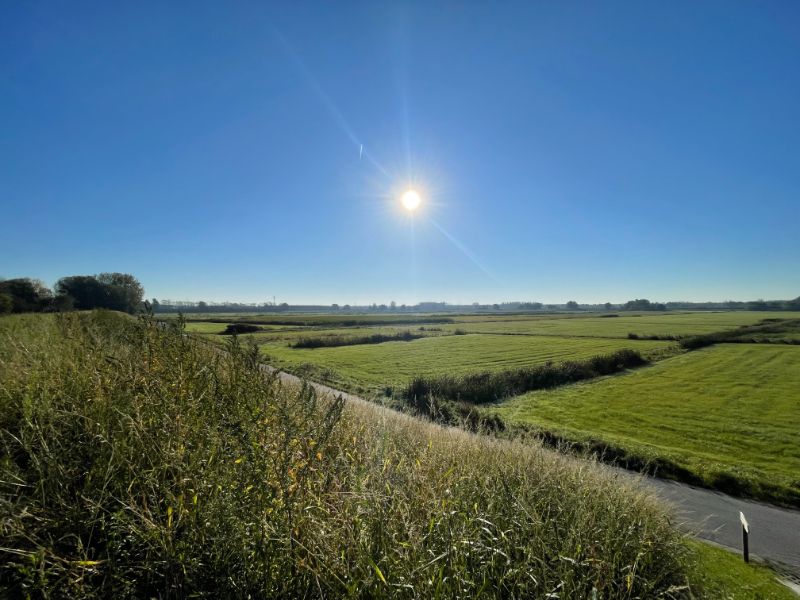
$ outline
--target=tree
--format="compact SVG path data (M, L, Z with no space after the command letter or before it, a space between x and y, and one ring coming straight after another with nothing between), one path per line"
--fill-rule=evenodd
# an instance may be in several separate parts
M5 314L13 312L14 304L13 299L11 295L6 293L0 293L0 314Z
M132 313L139 309L142 303L144 291L140 283L132 275L120 273L102 273L96 276L81 275L66 277L59 280L56 285L57 296L67 296L72 298L76 309L83 310L98 308L104 308Z
M61 312L70 311L75 308L74 304L74 300L71 296L65 295L56 295L51 301L49 307L49 311Z
M623 310L652 311L662 311L666 310L666 305L659 303L652 303L647 299L635 299L627 302L622 306Z
M30 282L34 289L36 295L40 304L44 307L53 297L53 292L44 282L39 279L29 279Z
M37 279L23 278L19 278L0 281L0 293L6 294L12 298L12 312L29 312L40 311L47 307L52 299L52 292L44 283Z
M75 308L79 310L87 310L99 307L107 307L107 301L105 297L105 287L93 276L88 276L76 275L62 278L57 282L55 288L58 296L67 296L72 298Z
M580 307L579 306L577 302L573 300L566 302L566 308L572 310L576 310Z
M141 284L133 275L124 273L116 273L102 273L97 276L97 280L102 284L107 286L107 293L110 299L110 302L116 306L109 306L109 308L115 308L122 311L132 313L138 310L143 302L144 294L144 290Z

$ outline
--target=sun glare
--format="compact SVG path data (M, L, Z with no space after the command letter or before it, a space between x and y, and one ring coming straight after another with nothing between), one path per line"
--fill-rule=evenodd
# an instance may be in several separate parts
M405 192L402 196L401 201L405 209L411 212L415 211L421 203L421 198L418 192L412 189Z

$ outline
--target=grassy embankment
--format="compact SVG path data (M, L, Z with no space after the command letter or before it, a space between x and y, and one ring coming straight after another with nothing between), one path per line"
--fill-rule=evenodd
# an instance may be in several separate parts
M209 593L215 595L489 596L562 594L625 597L664 595L674 585L682 585L681 542L652 501L592 471L546 452L445 430L368 406L347 407L317 399L309 388L298 390L264 379L253 354L233 346L221 357L175 332L102 314L3 318L2 323L2 520L3 524L2 585L11 593L29 590L132 595Z
M265 377L254 354L233 343L220 355L171 329L107 313L3 317L0 327L0 594L80 597L291 596L406 597L592 597L605 598L676 597L702 597L722 581L719 576L703 582L684 543L651 498L592 468L542 450L441 428L372 406L318 398L310 388L294 388Z

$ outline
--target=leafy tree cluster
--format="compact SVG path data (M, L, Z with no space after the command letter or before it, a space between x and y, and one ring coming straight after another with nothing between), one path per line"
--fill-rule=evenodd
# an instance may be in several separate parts
M130 274L118 273L103 273L93 276L71 276L60 279L55 286L56 294L60 296L68 296L74 299L74 306L78 309L104 308L132 313L140 308L144 295L144 289L136 278Z
M102 273L97 275L78 275L61 278L56 284L55 291L51 290L41 281L28 278L19 278L0 281L0 314L11 312L19 313L24 312L59 311L75 309L83 310L97 308L104 308L132 313L141 307L145 289L133 275L122 273Z
M21 312L32 312L46 310L50 308L54 300L53 292L40 280L27 278L18 278L0 281L0 313Z
M641 311L663 311L667 310L666 306L661 303L654 303L646 299L637 299L626 302L622 307L622 310Z
M800 296L792 300L783 301L779 300L771 300L767 301L763 300L758 300L745 303L748 310L759 311L768 311L781 310L800 311Z

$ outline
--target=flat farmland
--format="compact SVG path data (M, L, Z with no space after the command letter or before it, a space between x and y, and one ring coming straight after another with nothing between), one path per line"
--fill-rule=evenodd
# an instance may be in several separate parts
M290 370L303 365L311 365L327 371L327 378L334 383L345 385L351 389L376 390L404 384L417 375L464 374L476 371L492 371L543 364L549 361L579 360L625 348L638 349L644 356L666 352L674 343L659 341L556 337L468 334L464 335L438 335L412 341L313 349L297 349L289 347L285 341L273 341L260 344L261 350L273 365Z
M639 336L687 336L727 330L746 325L753 325L771 315L760 312L741 312L695 313L650 313L635 315L621 314L617 317L587 316L570 316L535 318L491 318L475 319L463 318L456 324L442 325L443 329L450 330L460 328L468 332L485 333L593 337L608 337L623 338L633 333ZM781 313L780 318L790 319L800 317L800 313Z
M305 331L308 335L342 329L365 328L382 328L415 329L419 327L440 329L447 334L459 330L469 333L625 338L631 333L641 336L688 336L727 330L746 325L753 325L775 314L770 312L744 312L614 313L619 316L588 314L511 315L496 314L450 315L345 314L339 315L257 314L186 314L187 330L205 333L221 333L229 322L243 322L256 324L265 330ZM781 312L776 317L783 319L799 319L800 312ZM175 315L161 315L167 320L174 319Z
M530 424L575 440L598 439L646 457L666 457L697 475L709 486L723 489L735 479L747 494L787 501L793 495L800 499L800 346L756 344L722 344L670 358L636 371L546 391L533 392L507 400L492 408L507 422Z

